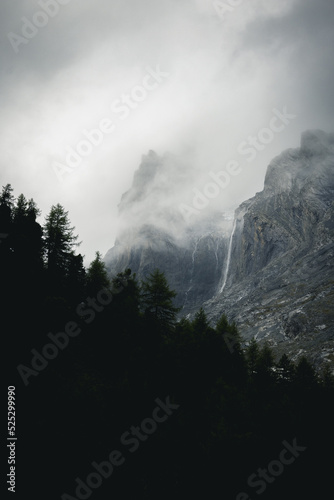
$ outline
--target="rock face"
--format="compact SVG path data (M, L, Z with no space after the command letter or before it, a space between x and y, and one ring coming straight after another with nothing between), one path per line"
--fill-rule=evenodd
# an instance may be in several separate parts
M142 280L156 267L165 272L171 288L177 291L176 305L182 308L182 315L186 314L193 308L212 298L218 290L221 272L227 251L230 229L233 222L233 214L218 214L196 221L196 225L186 224L176 200L182 201L182 196L178 197L177 192L187 180L182 168L175 169L175 159L169 156L160 158L152 151L143 158L139 169L135 172L133 184L130 190L123 195L119 206L120 224L120 231L113 248L108 251L104 259L108 270L112 276L128 267Z
M263 191L243 203L232 213L215 213L190 225L185 223L180 212L175 206L174 193L177 185L183 187L179 179L169 174L176 171L171 158L160 158L152 152L144 158L135 176L132 188L122 198L120 205L121 227L127 228L120 233L115 245L106 255L105 262L112 275L128 267L141 279L157 267L165 272L171 287L178 293L177 305L182 307L181 315L191 315L203 305L213 324L223 313L236 322L245 341L253 337L269 340L280 355L284 350L295 356L306 353L319 365L325 359L334 363L334 190L334 135L319 131L303 132L300 148L286 150L268 165ZM166 200L174 200L169 205Z
M325 357L333 361L334 317L334 145L334 134L328 135L321 131L303 133L300 148L286 151L272 161L267 170L264 190L240 206L236 211L236 227L232 242L232 254L226 287L222 293L215 296L204 305L210 317L215 321L224 309L229 318L236 321L245 340L254 336L258 339L268 338L281 351L288 348L293 353L307 353L318 362Z

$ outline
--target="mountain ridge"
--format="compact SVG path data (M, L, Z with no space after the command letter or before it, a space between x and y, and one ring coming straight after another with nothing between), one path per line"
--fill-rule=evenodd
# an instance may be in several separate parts
M233 213L215 212L187 225L173 202L168 206L168 197L176 179L169 179L165 160L152 151L143 157L132 187L122 198L120 216L127 220L128 228L122 231L114 246L104 257L109 273L116 273L129 266L142 280L156 267L164 271L171 287L178 293L176 303L181 309L181 315L191 317L202 305L210 320L215 323L224 312L230 321L235 321L245 342L255 337L260 341L268 340L279 352L287 348L295 357L307 352L316 364L321 364L326 359L334 363L334 317L332 304L334 296L334 271L333 267L334 239L334 135L318 130L309 130L302 133L300 147L284 151L269 163L265 177L263 190L241 204ZM148 214L145 223L138 223L143 215ZM170 187L165 193L161 181ZM174 159L173 174L178 160Z

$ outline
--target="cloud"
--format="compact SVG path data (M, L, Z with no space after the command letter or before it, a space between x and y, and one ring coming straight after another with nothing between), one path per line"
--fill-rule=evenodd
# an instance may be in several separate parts
M10 32L21 33L23 16L30 21L41 7L39 2L21 1L1 3L0 21L2 33L0 75L0 93L2 100L0 179L2 183L12 182L16 196L21 192L34 197L46 215L52 203L60 203L64 205L83 242L81 250L89 261L98 249L104 253L112 246L116 233L117 207L123 193L130 188L134 171L138 168L142 155L153 149L160 155L167 151L186 158L200 175L198 181L205 182L207 172L220 170L231 159L243 161L243 170L228 194L235 204L261 190L267 163L284 148L297 146L302 131L310 127L334 131L332 95L334 70L332 53L334 8L332 0L264 0L244 1L221 20L210 0L131 0L127 2L119 0L70 0L44 27L15 53L6 34ZM117 128L78 168L62 186L51 169L54 161L63 161L68 147L73 147L81 140L84 129L93 129L105 116L116 120ZM274 109L286 106L298 118L248 165L238 154L238 145L267 125ZM142 82L148 68L157 66L171 75L121 122L111 111L111 104Z

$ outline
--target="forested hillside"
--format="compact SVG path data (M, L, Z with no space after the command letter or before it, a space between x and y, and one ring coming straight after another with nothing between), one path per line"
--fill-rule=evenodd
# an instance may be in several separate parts
M52 206L43 223L37 222L41 214L34 200L28 200L22 195L14 198L11 186L7 184L0 195L0 257L2 332L5 339L6 379L16 388L17 454L16 472L27 497L50 499L120 498L124 499L191 498L195 493L209 499L253 499L259 496L270 499L324 498L331 483L332 466L329 457L334 445L333 426L334 379L326 368L320 376L304 356L295 365L285 354L276 362L268 345L259 348L254 339L246 349L242 349L237 328L222 315L216 324L210 324L203 310L199 309L193 320L176 320L175 292L171 290L164 274L156 268L145 281L139 282L129 268L110 278L99 252L86 270L78 247L78 239L65 208L60 205Z

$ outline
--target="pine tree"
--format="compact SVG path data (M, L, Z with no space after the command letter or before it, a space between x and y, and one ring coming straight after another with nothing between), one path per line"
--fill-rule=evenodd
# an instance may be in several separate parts
M13 210L13 213L14 223L21 223L23 220L27 215L28 203L24 195L20 194L17 199L16 204Z
M127 330L131 335L138 336L138 330L141 322L140 309L140 289L135 274L131 275L131 269L126 269L126 270L116 275L111 282L111 290L113 294L112 320L113 324L117 324L118 331Z
M182 317L177 323L175 327L175 332L177 336L183 336L191 337L192 333L192 325L188 318L187 318Z
M275 364L272 350L269 345L268 342L265 342L260 352L259 351L259 355L257 363L257 369L262 372L265 373L273 373L272 370Z
M255 339L256 338L252 338L246 350L246 357L249 374L252 376L256 373L257 369L257 365L259 358L260 353L258 344L257 343Z
M220 318L216 325L216 332L221 335L222 335L226 346L231 354L235 352L242 353L241 346L241 339L235 323L229 324L229 323L225 314L223 314Z
M4 304L4 300L8 301L10 296L9 289L13 283L14 256L13 255L13 234L12 211L14 203L14 198L12 194L13 190L10 184L4 186L0 195L0 277L1 304Z
M12 195L13 189L10 183L5 186L3 186L2 192L0 195L0 206L5 206L12 210L14 203L14 196Z
M146 314L152 317L160 323L163 328L170 329L173 327L176 321L176 313L180 310L173 306L173 300L176 295L175 291L170 290L167 280L163 272L162 273L156 268L142 284L142 301L144 308Z
M60 275L66 275L72 255L74 252L74 248L81 243L77 243L78 235L75 236L73 232L75 228L71 227L67 211L59 204L56 205L52 206L49 214L46 218L44 229L45 239L46 261L49 273L54 276L60 273Z
M98 250L95 255L95 259L91 262L87 271L87 291L88 295L95 296L98 292L104 288L109 288L111 283L110 282L106 268L105 263L103 262L101 253Z
M203 308L201 307L199 311L196 314L194 319L192 323L193 331L194 329L195 334L205 334L209 328L210 327L205 313Z
M86 297L86 271L83 262L83 257L81 254L75 255L72 253L69 259L69 264L66 279L66 290L65 288L66 295L69 301L75 304L82 300Z
M10 184L6 184L8 185L4 186L0 195L0 245L2 244L4 239L8 238L10 231L11 233L12 215L12 211L14 203L14 198L12 194L13 189Z
M43 253L43 232L41 227L36 221L36 214L41 213L33 199L27 201L24 194L20 194L17 199L12 211L13 215L12 234L12 243L16 267L20 274L27 275L27 271L40 271L43 267L42 255Z
M305 391L309 389L313 389L317 384L317 376L315 371L312 365L305 356L302 356L299 361L296 367L295 375L294 380L297 387Z
M288 357L288 356L284 353L281 357L277 365L278 375L278 379L281 384L285 385L290 383L293 379L295 371L295 367L293 363Z
M276 380L275 363L273 352L269 345L270 344L266 341L263 346L259 353L258 358L256 364L256 373L254 379L257 383L258 388L262 391L269 391L271 392L275 385Z
M37 217L41 215L41 211L37 206L37 205L33 199L32 198L28 200L27 205L27 216L31 219L35 221Z

